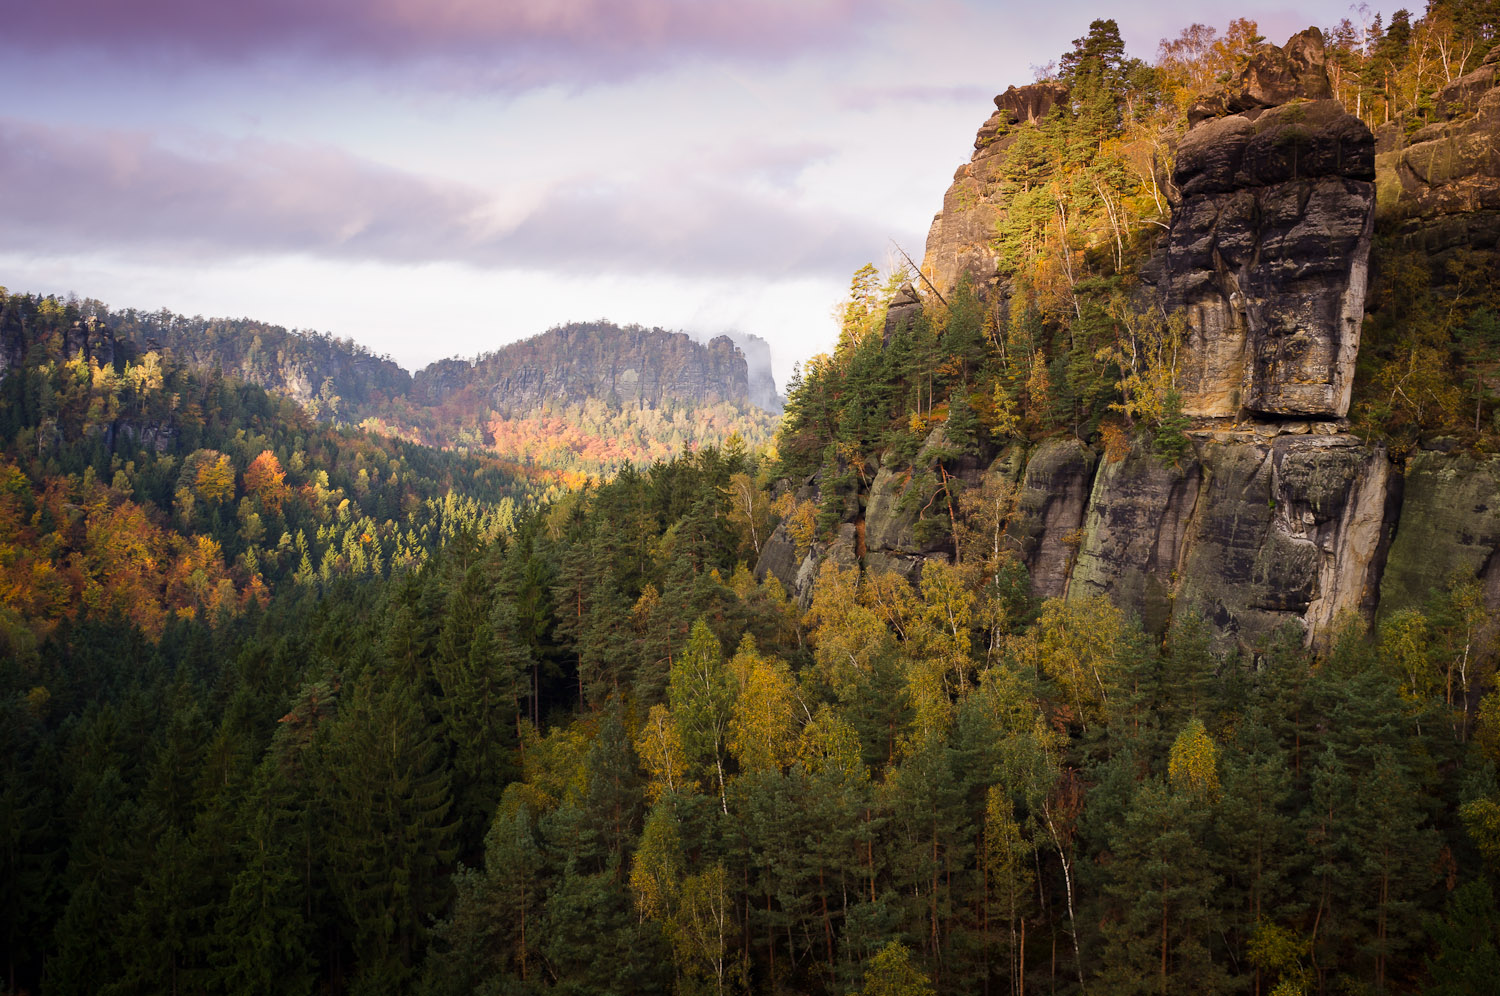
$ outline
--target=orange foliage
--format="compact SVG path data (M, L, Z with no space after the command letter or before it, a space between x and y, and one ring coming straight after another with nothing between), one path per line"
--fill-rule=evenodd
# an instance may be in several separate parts
M145 508L88 479L50 479L38 494L34 484L13 465L0 464L0 605L17 611L40 634L83 609L100 616L118 614L157 637L171 614L212 619L222 610L267 597L265 585L257 576L241 587L230 575L218 544L206 536L180 536L153 521Z
M245 492L257 499L264 510L280 514L282 502L290 492L285 482L286 474L275 454L268 449L260 453L245 470L243 477Z

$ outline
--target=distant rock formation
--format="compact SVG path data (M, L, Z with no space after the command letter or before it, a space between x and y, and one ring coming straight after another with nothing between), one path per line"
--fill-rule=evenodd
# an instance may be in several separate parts
M187 318L164 312L146 314L127 312L113 315L116 335L140 352L153 349L167 353L184 364L222 373L306 405L316 402L323 417L341 416L406 395L412 377L388 357L377 356L353 341L319 333L295 331L246 319Z
M553 403L577 404L594 398L641 408L657 408L670 401L692 404L751 403L747 358L728 337L720 336L704 344L683 333L636 327L620 327L603 322L569 325L505 347L470 364L460 360L444 360L416 373L410 397L418 404L439 405L461 391L482 393L489 408L501 414L524 413Z
M769 343L760 337L749 333L729 332L728 336L743 353L747 365L750 403L768 412L779 415L784 409L785 399L777 390L772 367L772 356Z

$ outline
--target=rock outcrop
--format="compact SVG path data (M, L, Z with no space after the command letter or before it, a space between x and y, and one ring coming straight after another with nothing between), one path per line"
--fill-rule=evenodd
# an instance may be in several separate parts
M1491 51L1478 69L1443 88L1435 102L1440 118L1407 136L1401 121L1382 127L1376 161L1379 221L1393 232L1399 244L1425 255L1441 278L1446 259L1457 249L1495 250L1500 247L1500 88L1500 46Z
M116 353L116 342L113 332L102 322L92 317L74 320L63 332L62 341L55 344L62 348L55 358L63 360L79 356L105 366L113 364ZM5 298L0 288L0 376L13 367L19 368L24 365L29 351L36 345L35 338L5 305Z
M1284 46L1262 45L1256 47L1239 76L1219 92L1207 95L1189 109L1188 118L1190 128L1207 118L1254 112L1300 100L1320 100L1333 98L1333 91L1327 76L1325 44L1321 31L1313 26L1292 37Z
M1141 445L1120 456L1104 459L1095 478L1087 510L1079 552L1070 587L1073 597L1106 594L1137 611L1148 630L1161 631L1170 620L1188 535L1199 501L1204 468L1195 458L1178 465L1165 464Z
M1362 320L1375 206L1374 139L1366 126L1329 98L1320 34L1311 28L1280 49L1263 45L1231 90L1195 107L1196 124L1179 143L1172 181L1180 196L1163 249L1142 274L1157 285L1166 309L1184 311L1187 323L1179 380L1185 414L1210 417L1249 415L1337 418L1347 414Z
M1187 318L1178 382L1192 423L1189 451L1174 463L1163 460L1144 439L1103 454L1071 437L999 453L988 467L948 466L971 487L988 477L1014 489L1004 540L1028 571L1035 596L1079 600L1105 594L1157 634L1188 612L1208 619L1220 647L1258 651L1282 627L1293 626L1314 646L1326 647L1348 618L1373 623L1394 610L1421 606L1454 577L1478 577L1492 611L1500 618L1500 456L1478 457L1442 439L1398 459L1349 433L1346 425L1375 219L1409 247L1427 253L1438 268L1451 250L1500 250L1500 48L1438 95L1439 120L1408 135L1400 122L1373 134L1330 97L1322 36L1312 28L1280 47L1260 46L1238 78L1193 107L1168 188L1174 206L1170 227L1141 273L1148 296ZM1048 115L1066 94L1053 85L1007 90L976 139L974 157L957 174L929 236L923 274L943 294L967 276L981 292L1004 298L1006 287L988 247L1005 206L998 194L998 165L1019 129ZM881 468L840 532L798 558L784 536L757 567L789 581L804 605L821 560L860 561L868 571L895 571L917 582L927 561L956 555L946 530L918 527L920 468ZM888 311L887 334L921 314L921 299L907 287ZM913 467L931 466L926 449Z
M1066 593L1068 580L1079 544L1097 458L1093 452L1074 439L1056 439L1043 442L1027 461L1018 494L1016 511L1008 525L1007 534L1030 575L1034 592L1040 597L1060 597Z
M505 347L471 364L447 360L415 374L411 395L418 404L439 405L460 391L481 394L490 408L503 414L528 412L551 403L576 404L595 398L642 408L656 408L670 401L698 404L726 402L744 405L751 401L747 359L731 339L722 335L704 344L683 333L596 323L566 326Z
M1173 612L1196 611L1213 623L1223 638L1252 645L1286 623L1300 626L1316 642L1330 637L1339 619L1372 606L1388 489L1389 467L1384 452L1345 434L1319 435L1305 433L1263 438L1210 438L1199 445L1199 464L1208 468L1199 490L1196 514L1184 537L1178 599Z
M1001 283L999 262L992 245L997 223L1001 219L1004 207L1000 189L1000 167L1020 125L1035 125L1067 98L1067 89L1056 82L1044 82L1022 87L1012 87L994 98L996 110L978 131L971 160L959 168L944 198L942 211L935 216L928 235L922 269L923 276L940 295L946 295L966 276L980 293L991 295Z
M1422 606L1433 589L1440 589L1454 576L1476 576L1484 582L1487 603L1493 610L1500 605L1500 474L1500 457L1478 458L1468 454L1429 450L1416 452L1406 463L1400 512L1380 587L1381 612Z
M1488 560L1500 543L1500 457L1485 464L1481 474L1432 453L1413 456L1407 472L1419 480L1401 505L1400 470L1384 453L1328 423L1291 422L1194 431L1192 452L1176 464L1165 463L1141 440L1120 455L1102 457L1073 439L1046 440L1026 455L1008 450L975 475L1014 485L1014 501L1004 540L1029 573L1034 596L1075 600L1102 593L1138 617L1150 632L1160 633L1181 613L1196 612L1212 624L1220 647L1262 647L1273 632L1289 624L1323 647L1346 619L1373 620L1378 605L1417 602L1452 569L1481 571L1500 605L1500 563ZM777 576L805 608L822 562L861 563L871 573L895 572L917 583L927 560L953 558L951 540L940 531L928 541L919 540L915 504L901 501L916 480L911 470L884 468L875 476L858 517L800 556L782 528L764 546L756 574ZM1399 512L1402 524L1412 515L1429 516L1440 536L1420 527L1411 531L1418 550L1390 542ZM797 497L817 500L816 481L808 481ZM1441 566L1418 551L1428 547L1443 552ZM1410 578L1398 567L1413 558ZM1381 578L1389 549L1392 568Z

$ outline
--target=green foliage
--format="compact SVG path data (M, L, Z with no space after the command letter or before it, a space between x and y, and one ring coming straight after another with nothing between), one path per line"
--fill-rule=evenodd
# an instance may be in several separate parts
M1007 478L975 475L1004 447L1058 431L1089 439L1106 410L1148 427L1164 460L1186 455L1180 409L1171 401L1171 337L1119 308L1133 244L1108 221L1126 202L1130 138L1161 104L1109 21L1096 22L1063 61L1076 106L1005 136L1013 206L995 240L1016 281L1008 312L963 286L884 339L889 286L870 268L855 275L836 353L811 362L793 391L777 459L796 486L772 514L766 470L744 445L705 446L532 505L502 465L321 423L253 388L188 369L160 353L66 354L85 318L56 300L6 297L0 328L27 328L30 358L0 385L0 874L7 989L52 992L866 992L1481 992L1494 988L1494 879L1500 868L1495 699L1479 581L1461 578L1419 611L1391 615L1372 637L1352 630L1320 657L1283 633L1255 656L1217 652L1206 622L1180 615L1163 644L1102 598L1033 604L1003 529L1014 496ZM1469 270L1454 271L1458 298L1414 266L1389 269L1359 403L1396 443L1436 431L1486 433L1496 309ZM744 565L782 515L801 545L850 520L879 465L909 479L930 536L952 543L953 563L928 562L918 584L825 563L806 615ZM344 418L364 401L338 379L319 391L320 412ZM1395 40L1381 50L1395 73L1408 71ZM1155 359L1123 362L1132 335ZM796 496L818 474L821 508Z

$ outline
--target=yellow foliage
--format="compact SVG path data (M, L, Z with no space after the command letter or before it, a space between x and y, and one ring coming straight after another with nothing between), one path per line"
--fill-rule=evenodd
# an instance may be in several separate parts
M211 457L203 460L199 465L194 482L194 491L199 499L210 505L220 504L231 500L234 495L234 467L226 454L218 454L216 458Z
M817 664L831 687L841 696L851 693L863 675L868 674L873 660L890 647L890 636L880 618L870 609L861 603L859 569L856 565L843 570L830 560L823 564L814 588L813 601L807 615Z
M671 917L676 907L684 869L682 847L675 817L667 807L656 807L648 818L632 863L629 880L636 907L641 916L648 919L665 920Z
M794 494L788 490L772 504L772 510L782 521L795 544L796 556L799 560L806 555L816 535L817 505L809 500L797 500Z
M739 685L729 724L728 748L737 759L743 772L782 770L794 760L797 746L799 708L795 681L787 664L780 659L765 657L758 652L752 638L747 634L729 665Z
M1102 595L1073 602L1052 599L1045 602L1038 625L1014 642L1014 648L1020 658L1034 666L1057 683L1073 713L1073 717L1085 727L1102 714L1117 677L1119 653L1128 637L1128 625L1122 612Z
M665 792L689 790L696 787L696 783L686 780L687 763L677 727L667 707L657 703L649 712L644 726L636 742L637 751L648 775L647 796L654 804Z
M812 774L837 774L846 784L868 780L869 773L863 762L861 742L857 730L841 719L827 703L821 705L811 721L802 728L797 747L798 762Z
M1116 343L1099 351L1097 358L1117 365L1121 374L1120 388L1123 400L1110 406L1131 418L1143 420L1153 425L1160 424L1170 412L1169 398L1176 388L1178 358L1187 327L1185 313L1179 310L1165 316L1152 309L1139 310L1123 295L1115 295L1106 309L1116 328Z
M1170 751L1168 772L1170 784L1176 791L1211 801L1217 799L1219 792L1219 781L1217 767L1219 750L1201 720L1194 717L1178 735Z

